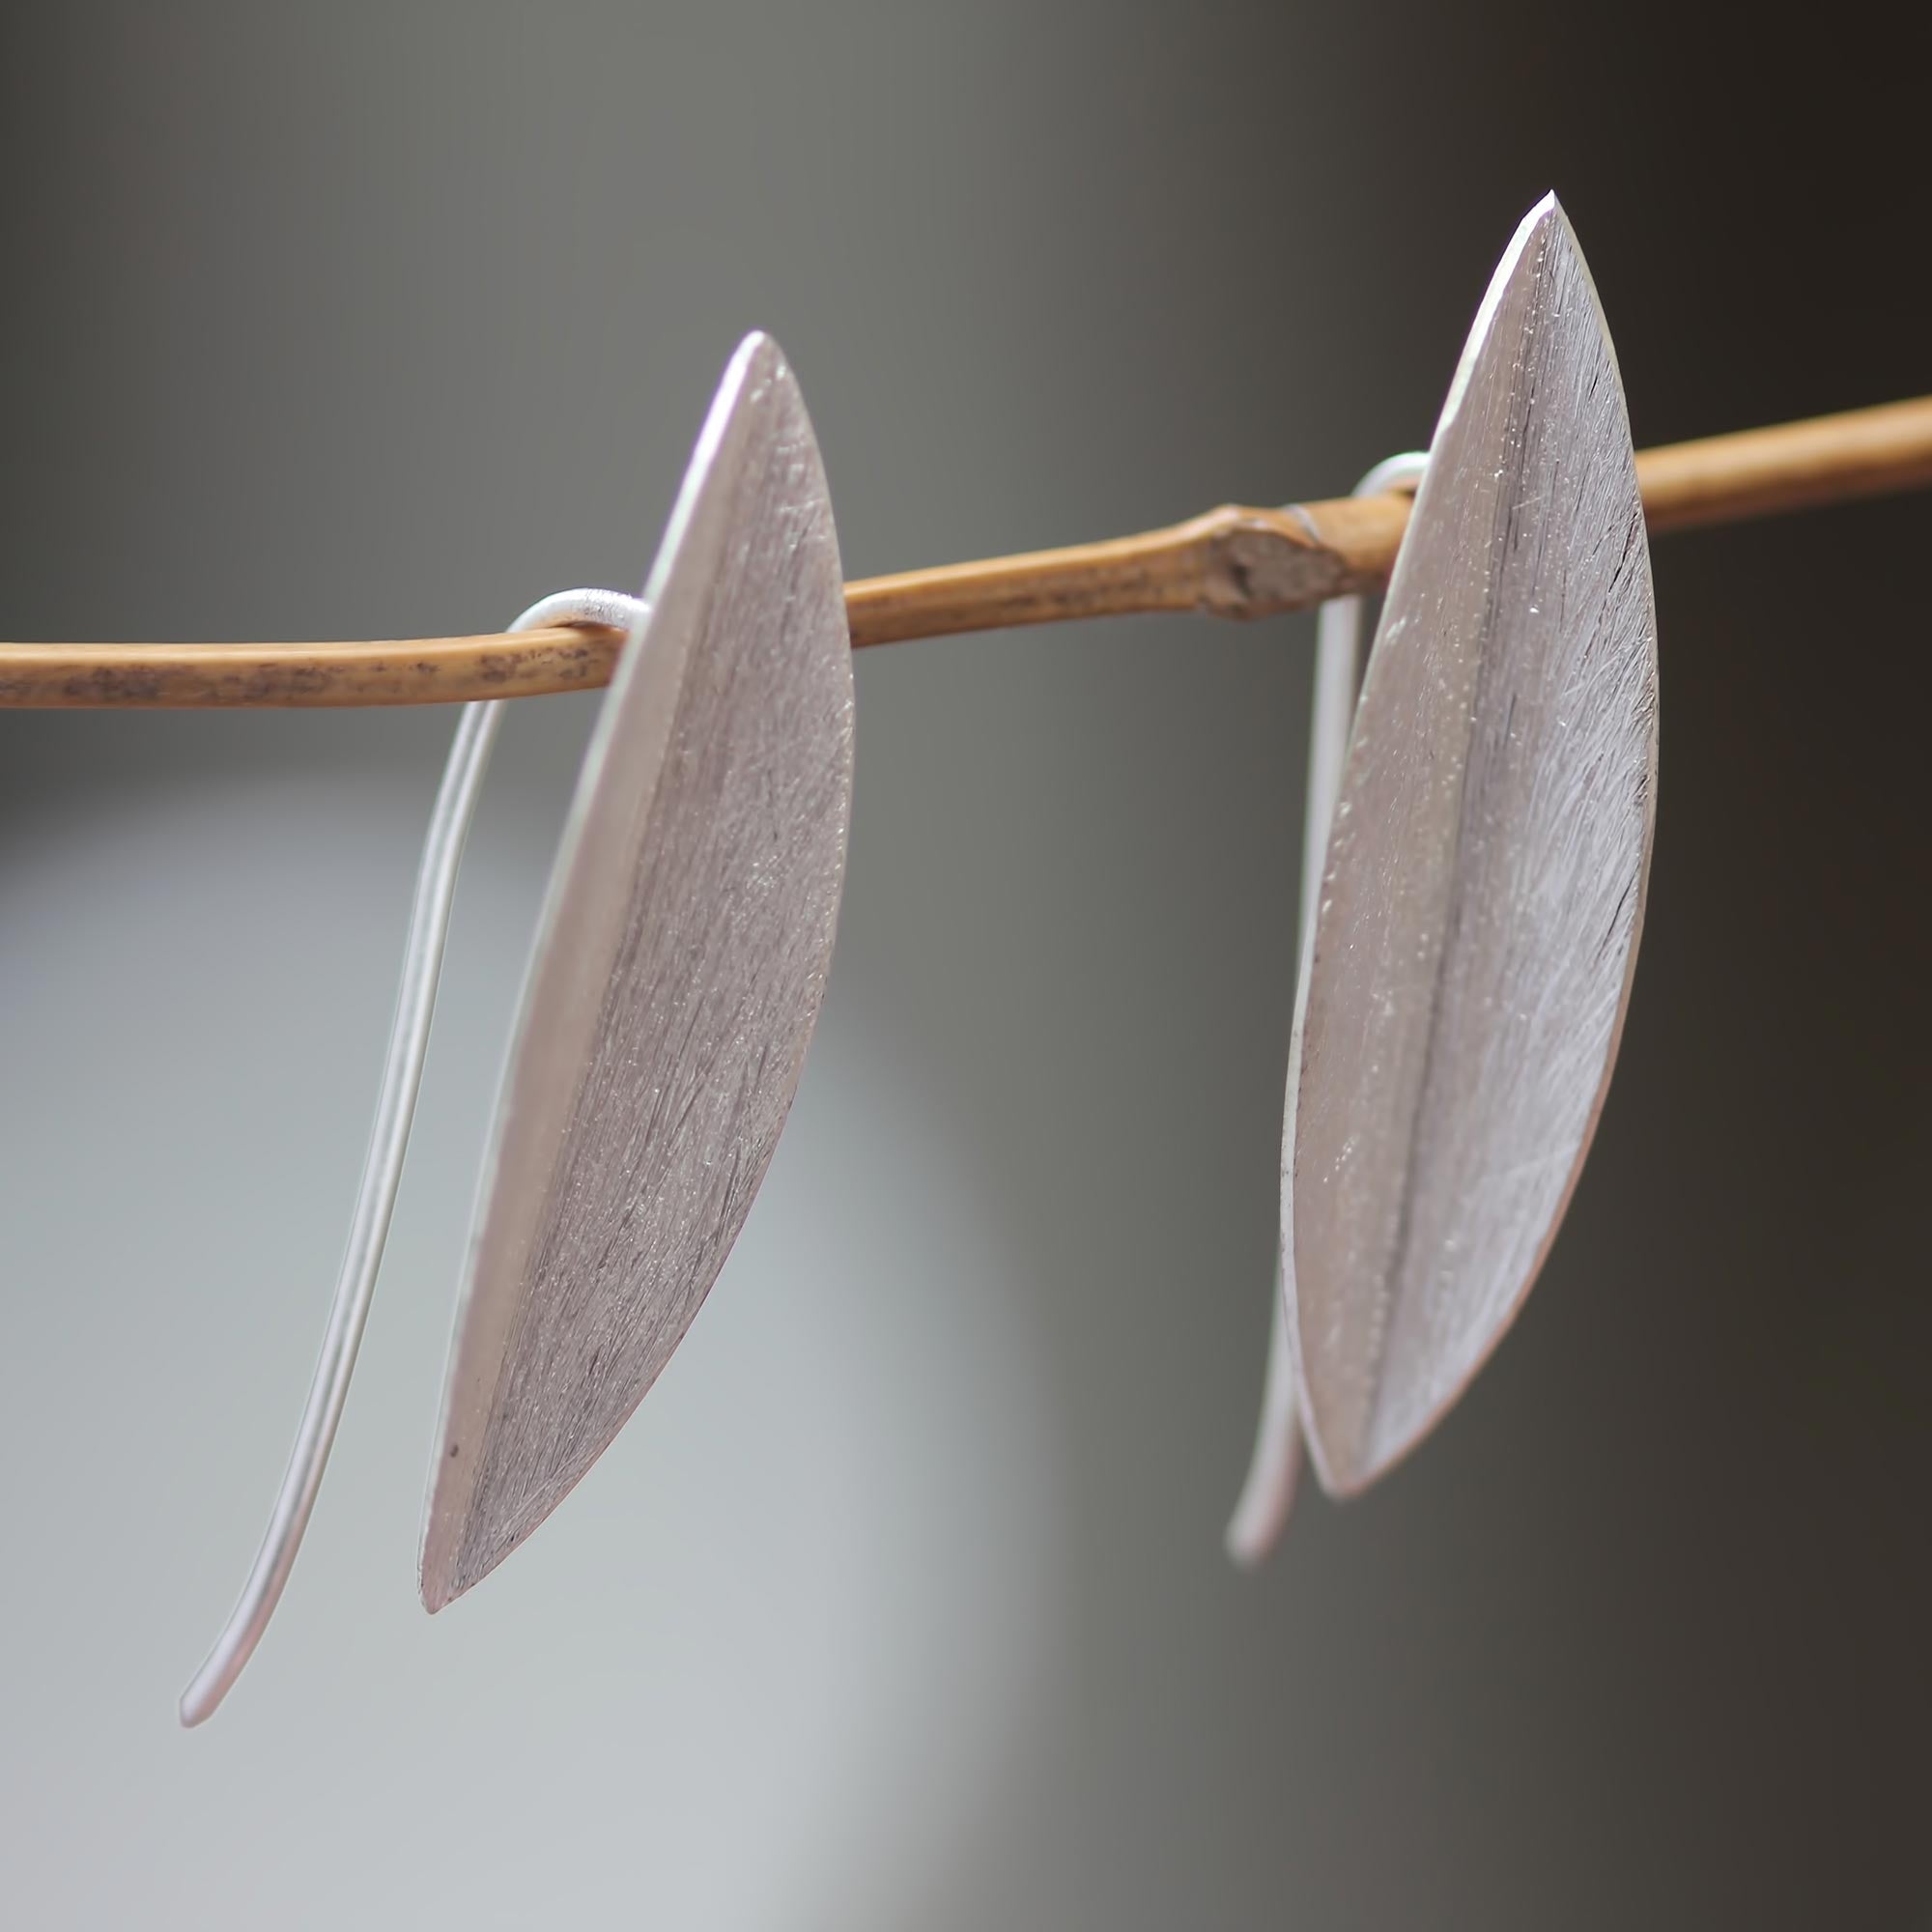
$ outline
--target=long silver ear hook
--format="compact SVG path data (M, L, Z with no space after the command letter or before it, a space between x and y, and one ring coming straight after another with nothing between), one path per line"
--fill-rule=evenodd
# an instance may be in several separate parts
M462 853L501 719L501 699L465 706L433 810L418 871L397 1001L373 1127L322 1349L295 1443L264 1540L235 1609L180 1702L181 1722L193 1727L212 1716L251 1657L283 1592L311 1514L343 1409L391 1220L424 1064ZM513 632L578 622L623 628L636 637L646 610L640 599L604 590L580 589L551 595L530 608L510 627Z
M1298 912L1296 1010L1307 978L1329 837L1361 680L1360 637L1363 599L1357 596L1327 601L1319 613L1303 826ZM1302 1441L1293 1348L1280 1277L1277 1270L1263 1406L1249 1470L1224 1538L1229 1555L1244 1567L1258 1566L1278 1543L1292 1507L1302 1460ZM1426 453L1404 453L1377 465L1354 489L1357 497L1418 488L1427 466Z

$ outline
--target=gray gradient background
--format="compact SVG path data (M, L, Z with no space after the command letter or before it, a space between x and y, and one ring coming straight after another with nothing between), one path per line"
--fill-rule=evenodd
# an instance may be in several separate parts
M1236 1577L1217 1547L1244 1461L1263 1365L1310 626L1155 621L907 646L861 660L858 819L834 988L790 1133L721 1287L639 1420L526 1554L434 1623L414 1603L413 1542L457 1263L507 1014L591 701L531 703L513 715L472 848L406 1193L337 1459L280 1619L226 1711L185 1737L172 1702L240 1584L296 1421L362 1149L413 860L448 715L0 717L0 1919L26 1927L1145 1927L1896 1925L1925 1922L1932 1340L1927 1295L1924 499L1661 542L1664 781L1650 923L1619 1079L1570 1222L1523 1322L1428 1452L1346 1512L1311 1496L1266 1576ZM777 331L807 385L853 575L1145 527L1217 502L1327 494L1427 432L1494 255L1546 186L1564 194L1614 326L1641 442L1932 389L1922 282L1924 27L1852 10L1788 46L1724 10L1020 4L889 7L173 6L10 10L0 58L6 228L3 634L43 639L401 635L493 628L554 586L639 582L716 374L746 327Z

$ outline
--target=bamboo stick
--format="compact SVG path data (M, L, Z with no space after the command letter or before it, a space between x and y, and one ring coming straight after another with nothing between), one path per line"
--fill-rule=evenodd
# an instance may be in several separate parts
M1394 495L1306 503L1276 510L1224 506L1169 528L1079 546L855 582L846 587L853 646L1120 614L1190 611L1241 619L1268 616L1384 582L1407 522L1409 498ZM451 639L329 643L0 644L0 708L315 707L425 703L539 696L605 685L624 639L611 628L584 626ZM1635 461L1649 526L1654 533L1932 486L1932 397L1643 451Z

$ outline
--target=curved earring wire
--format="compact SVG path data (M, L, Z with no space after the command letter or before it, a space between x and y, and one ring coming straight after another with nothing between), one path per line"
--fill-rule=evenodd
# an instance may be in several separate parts
M322 1349L292 1452L263 1542L238 1602L209 1656L180 1699L181 1722L195 1727L214 1712L250 1659L281 1597L309 1520L343 1409L389 1229L422 1074L463 850L502 717L501 699L465 706L431 815L416 882L395 1011L384 1061L376 1114ZM572 623L619 626L635 634L645 612L641 600L603 589L559 592L536 603L509 628L516 632Z
M1319 613L1304 810L1297 934L1297 992L1307 977L1330 831L1361 681L1360 638L1363 598L1356 596L1328 600ZM1230 1557L1244 1568L1259 1567L1279 1542L1293 1503L1302 1461L1302 1439L1293 1355L1280 1273L1277 1265L1264 1399L1251 1463L1223 1542ZM1355 497L1418 488L1428 464L1426 452L1391 456L1368 472L1353 490Z

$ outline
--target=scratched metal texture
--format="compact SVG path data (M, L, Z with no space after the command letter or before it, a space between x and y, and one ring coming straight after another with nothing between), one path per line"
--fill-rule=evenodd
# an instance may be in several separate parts
M825 984L843 876L852 787L853 689L840 564L822 466L794 378L774 342L754 335L738 351L713 406L645 591L648 612L627 649L592 739L543 913L472 1236L425 1524L420 1585L432 1611L476 1583L545 1519L611 1441L681 1341L731 1248L763 1178L794 1094Z
M1658 719L1655 618L1646 541L1621 382L1593 285L1567 220L1551 198L1528 215L1495 273L1453 384L1388 594L1350 746L1291 1065L1283 1169L1284 1282L1312 1453L1326 1488L1347 1494L1375 1479L1429 1431L1496 1345L1535 1280L1576 1183L1607 1088L1636 957L1654 819Z

